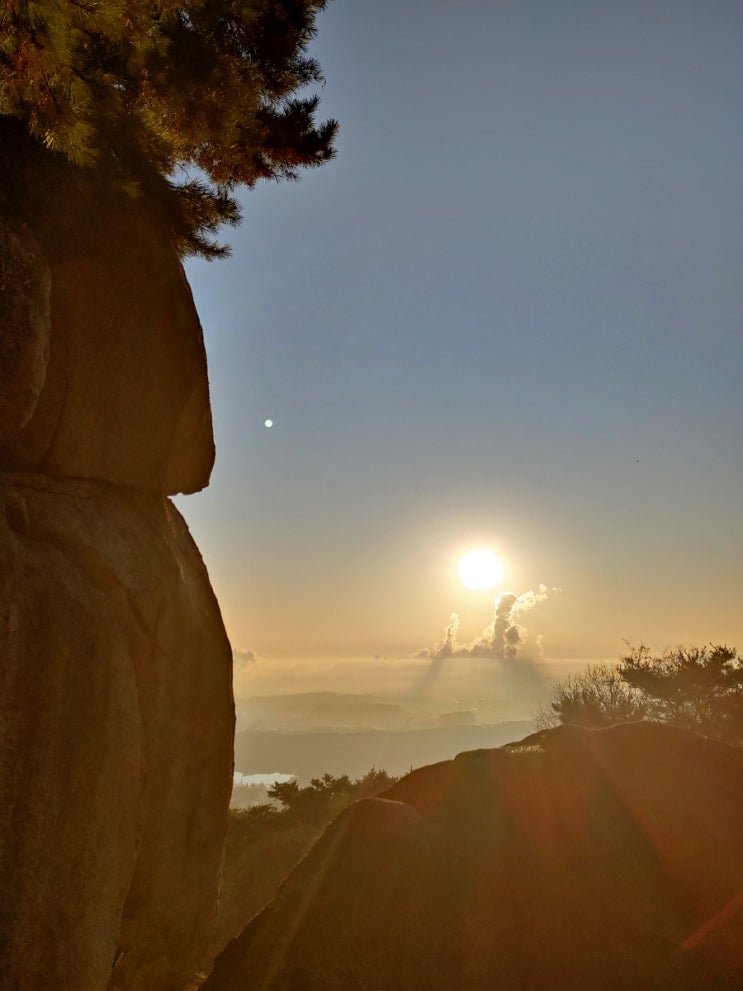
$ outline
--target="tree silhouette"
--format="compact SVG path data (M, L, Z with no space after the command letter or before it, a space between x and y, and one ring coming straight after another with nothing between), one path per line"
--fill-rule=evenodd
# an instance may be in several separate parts
M307 85L323 81L320 65L306 51L315 30L315 17L327 0L105 0L5 0L0 20L0 163L4 184L22 181L18 169L29 164L29 150L23 139L75 166L100 172L130 197L146 196L160 207L179 251L214 257L225 252L209 238L222 223L236 223L240 216L232 193L237 183L252 186L260 179L297 178L300 168L320 165L332 157L336 122L315 123L318 96L296 95Z
M655 655L646 645L630 649L615 667L603 664L588 667L586 671L557 684L548 704L537 711L534 718L539 729L563 723L591 726L601 726L644 718L665 722L733 743L743 744L743 658L738 657L735 649L724 645L711 645L700 647L678 647Z

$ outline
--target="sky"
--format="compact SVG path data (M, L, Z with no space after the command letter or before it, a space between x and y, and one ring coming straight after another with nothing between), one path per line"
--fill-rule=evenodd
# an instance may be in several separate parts
M337 159L294 183L268 184L242 194L243 226L222 232L233 256L222 262L189 261L187 269L206 337L217 449L216 467L208 490L177 501L203 554L234 646L262 657L405 656L443 645L452 612L457 612L459 644L474 641L493 618L493 595L547 592L522 615L524 657L616 659L628 640L661 648L681 643L726 642L743 648L743 277L743 129L743 8L736 2L545 0L333 1L319 19L314 51L326 72L319 115L341 120ZM504 560L505 582L491 592L467 590L456 574L460 554L489 546Z

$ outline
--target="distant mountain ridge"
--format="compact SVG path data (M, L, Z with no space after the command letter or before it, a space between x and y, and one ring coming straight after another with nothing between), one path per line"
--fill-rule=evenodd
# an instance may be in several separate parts
M378 729L406 729L414 719L413 713L396 701L384 696L345 693L329 691L313 692L250 697L241 703L238 712L241 724L247 722L249 728L258 729L303 730L351 728Z

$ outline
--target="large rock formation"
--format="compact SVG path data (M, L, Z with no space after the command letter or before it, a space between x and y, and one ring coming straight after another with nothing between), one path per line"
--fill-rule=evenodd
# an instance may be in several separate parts
M218 608L197 548L166 494L204 487L214 458L202 333L183 271L164 230L140 203L119 195L92 217L80 208L78 175L56 214L0 221L0 861L0 988L15 991L180 991L209 960L204 957L216 916L218 874L231 784L234 713L231 690L231 654Z
M201 331L191 295L178 260L144 215L132 210L108 217L106 229L90 239L83 255L55 260L51 267L51 330L42 386L33 414L13 438L0 447L0 465L57 476L105 479L117 485L164 493L193 492L207 485L214 458L205 356ZM2 337L8 341L13 333L20 346L26 346L27 326L6 323ZM33 384L26 388L37 390L43 358L18 371Z
M743 752L660 725L635 724L595 731L564 728L535 735L516 745L462 754L454 760L415 771L379 798L358 803L340 816L284 884L275 899L221 955L202 991L348 991L528 991L551 988L663 991L734 991L743 983Z
M180 516L166 499L146 494L123 493L101 483L48 480L36 475L0 476L0 622L4 634L2 753L13 757L4 767L0 795L5 831L1 865L3 929L11 958L23 961L19 988L105 988L116 956L113 987L179 987L201 961L193 935L207 933L213 920L231 766L230 651L203 565Z
M49 307L50 279L49 269L28 227L22 224L11 226L0 222L0 447L13 438L27 425L34 412L45 381L49 357L50 323Z

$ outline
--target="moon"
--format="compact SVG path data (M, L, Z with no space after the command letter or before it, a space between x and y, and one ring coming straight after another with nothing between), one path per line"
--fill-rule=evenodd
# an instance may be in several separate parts
M492 588L500 583L504 576L504 568L502 562L498 556L490 550L485 548L478 548L463 555L459 562L459 575L464 584L469 588L476 591L480 591Z
M273 427L274 423L273 419L268 418L264 420L264 424L265 428L269 429Z

